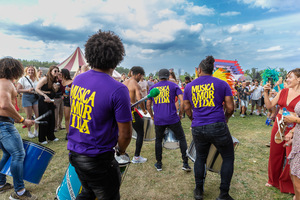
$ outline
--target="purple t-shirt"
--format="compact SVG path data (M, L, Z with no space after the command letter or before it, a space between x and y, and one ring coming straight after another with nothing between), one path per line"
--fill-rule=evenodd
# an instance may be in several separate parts
M123 84L115 80L107 74L93 70L90 70L77 76L73 82L70 93L71 110L70 121L70 128L68 136L68 142L67 149L77 153L93 157L102 153L112 151L116 145L118 140L118 130L117 121L122 123L131 121L132 119L129 93L127 87Z
M168 125L177 123L180 119L177 113L177 112L175 104L175 97L181 94L182 94L182 92L178 85L172 82L168 81L161 81L157 83L150 87L149 92L152 88L156 88L160 90L160 94L156 97L150 99L153 101L154 120L154 124L157 125Z
M189 100L191 104L193 111L193 116L192 127L201 126L218 122L225 122L225 117L223 109L223 103L225 99L225 96L232 96L232 93L230 87L227 82L211 76L201 76L187 85L184 91L184 95L183 100Z

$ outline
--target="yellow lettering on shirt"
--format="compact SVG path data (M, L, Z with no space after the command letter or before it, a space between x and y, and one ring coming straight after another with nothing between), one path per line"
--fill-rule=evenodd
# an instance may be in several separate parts
M71 113L70 118L71 124L70 126L79 130L79 132L87 134L90 134L90 132L88 124L92 118L91 113L93 109L94 105L95 95L96 97L96 91L92 92L86 88L80 87L76 85L72 85L71 90L70 96L71 98Z
M214 93L215 89L214 87L214 83L207 83L209 84L205 84L192 86L191 90L192 100L193 105L195 108L206 107L215 107L214 98Z
M170 103L170 89L168 84L167 86L163 86L157 87L155 88L159 89L160 92L158 96L156 97L154 97L154 103L157 104Z

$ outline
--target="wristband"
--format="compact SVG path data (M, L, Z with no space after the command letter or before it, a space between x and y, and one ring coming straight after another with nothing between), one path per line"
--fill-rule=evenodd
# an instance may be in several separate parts
M21 116L21 120L18 122L22 123L26 120L22 117Z

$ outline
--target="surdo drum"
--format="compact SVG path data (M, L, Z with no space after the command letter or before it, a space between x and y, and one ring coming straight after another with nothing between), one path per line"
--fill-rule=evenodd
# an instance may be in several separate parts
M163 147L167 148L168 149L175 149L179 148L179 141L175 138L175 134L174 133L171 129L167 128L166 129L164 133L164 138Z
M142 120L143 118L144 126L144 141L150 141L155 140L155 127L154 122L151 118L150 114L148 112L146 115L142 112L144 111L138 110L139 112L143 117ZM133 128L132 134L132 138L136 139L137 138L137 134L135 130Z
M82 190L81 183L76 172L74 167L70 164L69 165L65 173L65 175L61 184L57 189L56 192L56 199L61 200L75 200L77 196L81 191ZM124 180L130 163L130 159L128 155L128 154L117 156L115 153L115 158L119 165L122 179L121 180L121 185Z
M220 173L223 160L220 154L216 148L212 143L209 150L209 152L206 163L206 168L210 171L218 173ZM196 156L196 151L194 142L193 139L188 149L187 150L187 156L194 162L195 162ZM233 144L235 150L240 142L235 138L232 135Z
M39 184L44 173L55 152L52 150L44 146L25 140L23 140L23 144L25 152L25 156L23 166L24 171L23 174L23 179L27 181L35 184ZM11 157L10 157L2 169L0 173L7 175L12 176L10 169L11 161Z

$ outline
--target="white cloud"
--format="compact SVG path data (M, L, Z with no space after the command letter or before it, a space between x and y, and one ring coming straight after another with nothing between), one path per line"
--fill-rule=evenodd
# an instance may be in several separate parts
M236 24L238 25L231 26L228 30L229 33L239 33L250 32L256 30L256 28L254 24L244 24L246 25L240 24Z
M219 15L224 16L236 16L242 14L239 12L233 11L229 11L225 13L222 13Z
M257 52L271 52L283 50L282 49L280 46L272 46L272 47L265 49L258 49Z
M185 10L188 14L199 15L210 16L215 14L215 10L212 8L208 8L206 5L202 6L197 6L196 4L196 7L193 3L189 3L187 7L186 6Z
M227 43L232 41L232 37L228 37L222 40L218 40L213 43L214 47L215 46L219 44Z
M299 1L297 0L283 0L285 1L279 0L237 0L238 2L242 2L246 4L250 4L251 6L264 8L265 9L271 9L275 10L275 8L280 9L278 10L288 9L292 9L299 8L300 6Z
M199 23L198 24L192 25L190 27L190 31L193 32L199 32L203 29L203 25Z

